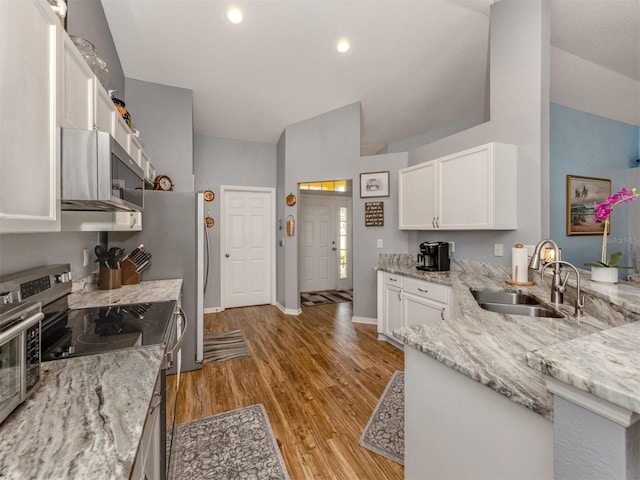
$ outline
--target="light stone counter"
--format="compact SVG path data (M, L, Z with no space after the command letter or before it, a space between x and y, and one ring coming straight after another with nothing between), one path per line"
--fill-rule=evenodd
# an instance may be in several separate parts
M15 479L120 479L129 478L163 358L164 345L130 349L43 363L41 380L27 401L17 408L0 426L0 478Z
M376 269L441 284L452 287L458 306L459 316L433 325L416 325L395 330L393 335L403 342L549 419L553 417L552 402L545 385L542 373L529 367L527 363L527 353L611 329L640 319L640 315L611 307L604 298L618 300L617 305L624 305L634 297L633 290L627 292L625 287L609 287L611 291L598 292L598 297L588 299L584 317L577 319L573 316L573 306L567 303L559 308L566 317L561 319L539 318L499 314L481 309L470 292L470 288L490 290L519 290L535 296L543 302L548 303L550 289L546 286L512 287L504 282L511 276L509 267L471 262L453 261L451 272L423 272L415 269L415 263L409 256L395 255L382 255ZM639 375L629 370L620 381L624 382L627 375ZM640 311L640 306L634 304L634 312ZM635 337L635 345L640 345L640 338Z
M95 290L82 292L80 291L72 293L68 298L68 304L70 309L77 309L116 305L177 300L179 300L183 279L170 279L166 280L143 281L135 285L123 285L121 288L112 290Z
M554 378L605 400L634 412L640 412L640 321L609 329L602 332L579 338L546 348L527 353L527 361L530 366Z

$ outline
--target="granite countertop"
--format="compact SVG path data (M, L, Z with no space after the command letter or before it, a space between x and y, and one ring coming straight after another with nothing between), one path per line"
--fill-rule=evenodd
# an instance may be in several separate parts
M76 309L128 304L147 302L153 302L175 300L179 300L183 279L170 279L168 280L162 280L144 281L135 285L123 285L120 289L108 290L76 291L68 296L68 304L70 309Z
M573 306L567 303L559 308L566 317L561 319L539 318L499 314L481 309L469 291L471 287L489 290L521 290L536 297L548 304L549 288L543 285L512 287L504 282L511 276L509 267L474 262L454 261L450 272L423 272L415 269L415 262L410 255L382 255L377 269L383 271L450 286L455 294L458 316L433 325L424 324L406 327L393 331L396 338L549 419L553 416L552 401L547 391L542 372L529 367L527 353L536 351L543 357L547 347L559 347L570 341L587 337L596 339L599 333L617 328L633 330L635 324L618 327L640 319L640 315L624 311L622 307L632 303L634 312L640 311L640 289L623 285L608 287L602 290L585 281L586 292L596 295L588 300L584 316L578 320L574 315ZM625 384L628 377L640 373L620 368L623 377L615 381ZM625 360L628 366L640 364ZM619 307L610 308L609 301ZM640 337L635 343L636 347L640 342Z
M100 479L129 478L163 358L164 346L158 345L42 363L41 380L25 403L19 406L0 426L0 477L16 479L70 479L83 478Z

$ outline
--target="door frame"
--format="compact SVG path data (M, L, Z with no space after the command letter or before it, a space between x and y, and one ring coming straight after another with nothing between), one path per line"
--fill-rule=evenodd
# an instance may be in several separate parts
M270 277L271 286L269 295L271 305L275 305L276 291L276 248L275 244L276 232L276 209L275 197L276 189L271 187L260 187L220 185L220 217L219 221L220 235L220 296L221 310L225 310L226 291L225 287L226 283L224 263L225 259L224 254L226 245L225 238L225 232L226 194L230 192L268 193L271 213L268 219L269 229L269 257L271 273Z

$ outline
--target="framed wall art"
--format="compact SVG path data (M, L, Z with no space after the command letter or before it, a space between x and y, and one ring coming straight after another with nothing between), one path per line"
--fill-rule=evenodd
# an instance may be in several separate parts
M382 172L378 172L360 173L360 198L377 197L389 197L389 171L384 171Z
M605 201L611 194L611 180L598 178L567 175L566 228L566 232L567 236L578 235L602 235L604 230L604 222L595 222L596 206Z

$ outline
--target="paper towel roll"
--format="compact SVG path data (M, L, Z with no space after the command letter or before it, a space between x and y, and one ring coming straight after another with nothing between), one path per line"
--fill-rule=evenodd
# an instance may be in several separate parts
M524 283L528 282L528 268L527 249L524 245L520 244L516 244L512 249L512 281L519 283Z

